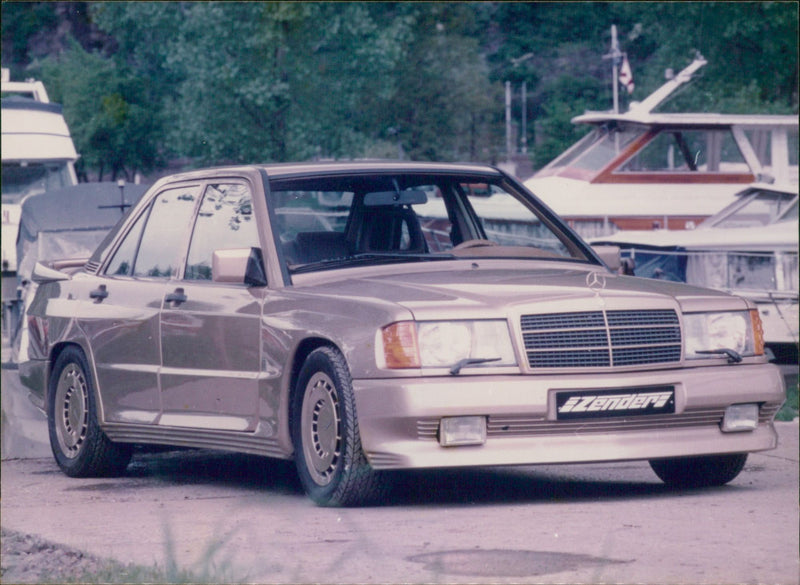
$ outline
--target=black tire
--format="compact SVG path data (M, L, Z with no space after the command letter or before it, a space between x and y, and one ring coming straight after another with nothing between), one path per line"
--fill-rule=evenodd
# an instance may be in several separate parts
M682 458L651 460L649 465L662 481L669 485L685 488L713 487L724 485L737 477L744 467L747 459L747 453L738 454L703 456Z
M345 358L333 347L321 347L309 354L301 368L293 396L291 416L291 430L295 453L295 462L302 485L311 499L321 506L358 506L374 502L383 494L384 476L371 468L362 450L351 379Z
M132 450L130 445L112 443L98 426L96 400L93 382L86 359L82 351L76 347L71 346L64 349L55 362L49 384L48 428L51 447L56 461L65 474L72 477L97 477L117 475L123 472L130 461Z

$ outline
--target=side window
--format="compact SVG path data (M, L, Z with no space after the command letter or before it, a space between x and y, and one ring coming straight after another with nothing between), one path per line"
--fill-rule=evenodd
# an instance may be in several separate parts
M487 189L489 194L478 196L470 195L474 190L473 186L461 184L460 188L467 196L469 204L477 213L487 239L502 246L515 247L526 247L537 250L542 257L577 257L577 253L573 254L559 235L536 215L521 201L497 185L489 185Z
M196 221L188 255L184 278L188 280L212 280L211 267L212 255L215 250L225 249L259 247L258 234L252 208L251 192L247 185L239 183L221 183L209 185L205 191Z
M167 278L177 273L176 261L185 247L185 239L188 226L192 216L199 191L198 186L190 186L182 188L170 189L162 192L155 198L142 236L134 266L133 277L158 277Z
M110 276L132 276L134 261L143 228L149 213L149 207L136 221L134 225L127 234L115 253L105 273Z

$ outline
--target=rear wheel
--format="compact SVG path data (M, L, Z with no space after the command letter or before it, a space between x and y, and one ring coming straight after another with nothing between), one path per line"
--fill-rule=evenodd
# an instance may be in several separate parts
M735 479L743 469L747 459L747 453L737 454L691 457L683 458L650 460L650 466L659 478L667 484L675 486L688 488L721 486Z
M112 443L100 429L97 420L96 401L92 381L84 354L77 347L67 347L57 358L49 384L48 428L51 447L57 463L66 475L76 477L106 476L121 473L126 468L131 456L131 446Z
M334 348L322 347L309 354L301 369L293 397L292 414L292 437L295 449L295 460L301 482L309 496L318 504L324 506L353 506L366 504L376 499L382 490L383 480L381 474L371 469L362 450L351 379L345 358Z

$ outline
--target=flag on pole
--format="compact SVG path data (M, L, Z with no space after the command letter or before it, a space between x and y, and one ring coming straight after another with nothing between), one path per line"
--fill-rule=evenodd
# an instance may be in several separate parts
M632 93L635 87L631 69L626 54L623 54L623 58L618 75L619 83L627 89L628 94Z

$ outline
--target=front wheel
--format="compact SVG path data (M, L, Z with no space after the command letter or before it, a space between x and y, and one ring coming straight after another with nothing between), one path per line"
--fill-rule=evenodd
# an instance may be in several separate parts
M65 474L72 477L91 477L115 475L124 471L131 457L131 446L112 443L98 426L96 400L87 362L82 351L75 347L67 347L57 358L49 384L48 426L51 448L57 463Z
M295 460L300 479L308 495L318 504L324 506L353 506L366 504L377 498L382 491L383 479L380 473L372 470L362 450L351 379L345 358L332 347L321 347L309 354L300 371L292 402L292 437L295 449Z
M650 460L649 464L658 477L668 485L685 488L712 487L724 485L737 477L744 467L747 459L747 453L736 454L692 457L669 459Z

